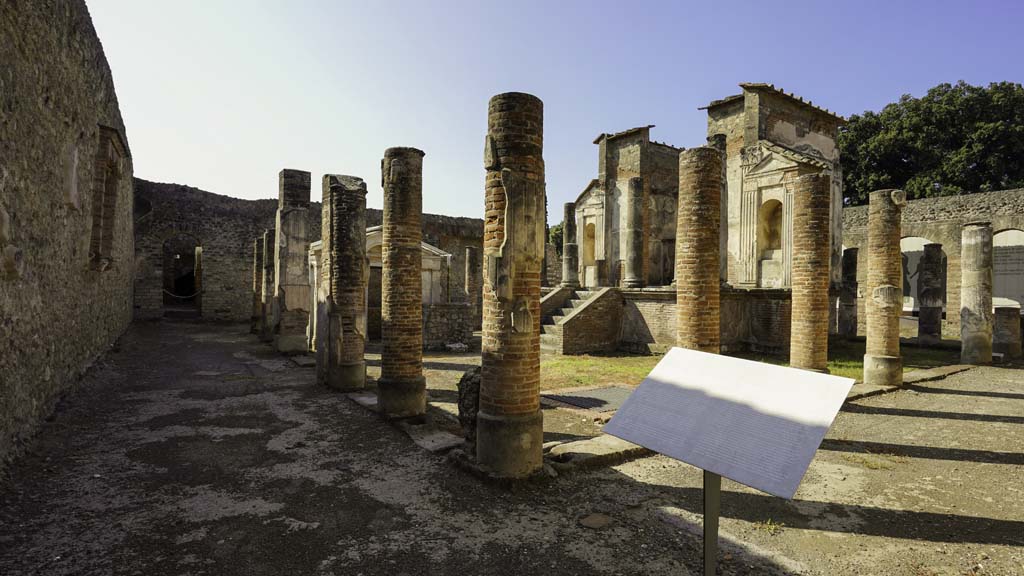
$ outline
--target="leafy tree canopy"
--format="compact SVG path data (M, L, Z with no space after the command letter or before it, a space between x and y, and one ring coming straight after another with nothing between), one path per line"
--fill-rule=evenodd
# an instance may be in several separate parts
M549 227L548 242L554 245L559 256L562 257L563 245L563 236L564 222L561 222L555 225Z
M888 188L901 188L907 193L908 199L952 195L1024 187L1024 86L1009 82L992 83L987 87L973 86L961 81L954 85L940 83L920 99L905 95L878 113L869 111L850 117L848 124L840 130L839 139L845 195L848 204L865 204L869 191Z

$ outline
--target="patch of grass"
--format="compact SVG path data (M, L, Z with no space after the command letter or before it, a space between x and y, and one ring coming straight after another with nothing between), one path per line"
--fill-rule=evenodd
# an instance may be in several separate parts
M770 518L766 520L757 522L754 525L755 530L763 532L770 536L773 536L779 533L785 526L783 523L775 522Z
M842 458L851 463L859 465L871 470L891 470L895 467L888 462L868 457L862 454L843 454Z
M542 357L541 366L541 390L548 390L587 386L598 386L620 384L634 386L638 385L661 359L662 355L630 355L608 356L580 355L582 356L550 356Z

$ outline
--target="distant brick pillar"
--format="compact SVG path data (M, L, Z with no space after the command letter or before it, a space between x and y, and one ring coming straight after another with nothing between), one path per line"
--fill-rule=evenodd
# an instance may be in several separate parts
M277 246L275 229L266 229L262 239L263 255L262 262L263 268L261 276L261 319L259 335L260 340L266 342L272 342L276 323L274 304L274 295L275 279L274 275L275 263L275 255Z
M722 182L722 153L713 147L698 147L681 152L679 158L679 194L676 239L677 346L717 354L720 350L720 287L719 266L720 202Z
M633 177L629 179L625 203L624 266L622 286L629 288L637 288L644 286L644 244L643 240L644 228L644 209L643 180L639 177Z
M539 400L540 356L540 285L545 223L545 199L543 150L543 105L540 99L524 93L505 93L493 97L489 102L488 131L485 142L485 207L482 366L479 410L477 424L477 457L479 465L497 477L526 477L542 466L543 428Z
M906 202L904 192L900 190L878 190L870 193L868 223L868 259L866 317L866 353L864 359L864 384L874 385L897 386L902 385L902 360L900 354L900 340L899 319L902 309L902 261L900 245L901 233L901 211Z
M575 289L580 287L578 271L578 257L577 232L575 214L575 203L569 202L564 204L563 227L562 276L561 286Z
M1022 357L1022 339L1020 307L1016 306L1002 306L994 308L993 340L993 350L1004 355L1008 359L1018 359Z
M360 178L342 175L324 175L322 182L322 242L317 300L317 335L316 354L318 383L340 390L356 390L365 387L366 296L368 273L366 258L366 183Z
M382 163L382 184L384 192L382 262L382 341L381 377L378 381L378 405L385 416L398 418L422 415L426 408L426 387L422 369L423 329L422 304L422 168L424 152L414 148L397 147L386 149Z
M944 296L943 287L943 256L941 244L930 243L925 245L920 264L920 272L918 278L918 301L919 307L918 340L919 344L936 344L941 340L942 312Z
M298 170L284 169L279 174L279 203L276 220L277 240L275 267L275 306L277 325L274 335L274 347L280 352L288 354L303 353L307 351L306 333L311 299L308 272L308 212L311 188L310 173Z
M253 242L253 275L252 298L251 321L250 333L257 335L260 331L262 312L262 288L263 266L263 241L262 237L256 237Z
M989 222L976 222L963 225L962 229L960 322L961 326L961 364L989 364L992 358L993 314L993 230Z
M830 298L829 294L831 253L830 236L831 178L824 174L807 174L796 179L793 188L793 224L791 278L792 286L790 356L791 367L827 372Z
M849 248L843 251L841 263L842 267L838 317L838 336L845 338L852 338L856 336L858 327L857 306L859 284L857 280L857 270L858 248Z

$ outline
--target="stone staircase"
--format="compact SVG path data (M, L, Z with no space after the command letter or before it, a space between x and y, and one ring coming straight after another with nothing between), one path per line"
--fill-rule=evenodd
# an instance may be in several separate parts
M562 308L556 310L551 314L544 316L542 320L540 342L542 352L561 353L562 329L561 325L566 317L586 302L596 292L576 288L564 303Z

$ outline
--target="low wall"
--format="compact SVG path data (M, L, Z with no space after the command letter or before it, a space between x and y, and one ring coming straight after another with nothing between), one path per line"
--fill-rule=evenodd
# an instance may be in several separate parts
M597 352L610 352L616 350L618 346L623 314L623 300L618 288L604 288L599 290L566 317L560 325L562 330L561 343L563 354L581 354Z
M469 346L472 342L472 335L473 311L469 303L459 302L460 303L438 304L423 306L423 346L425 350L444 350L446 345L460 343Z

